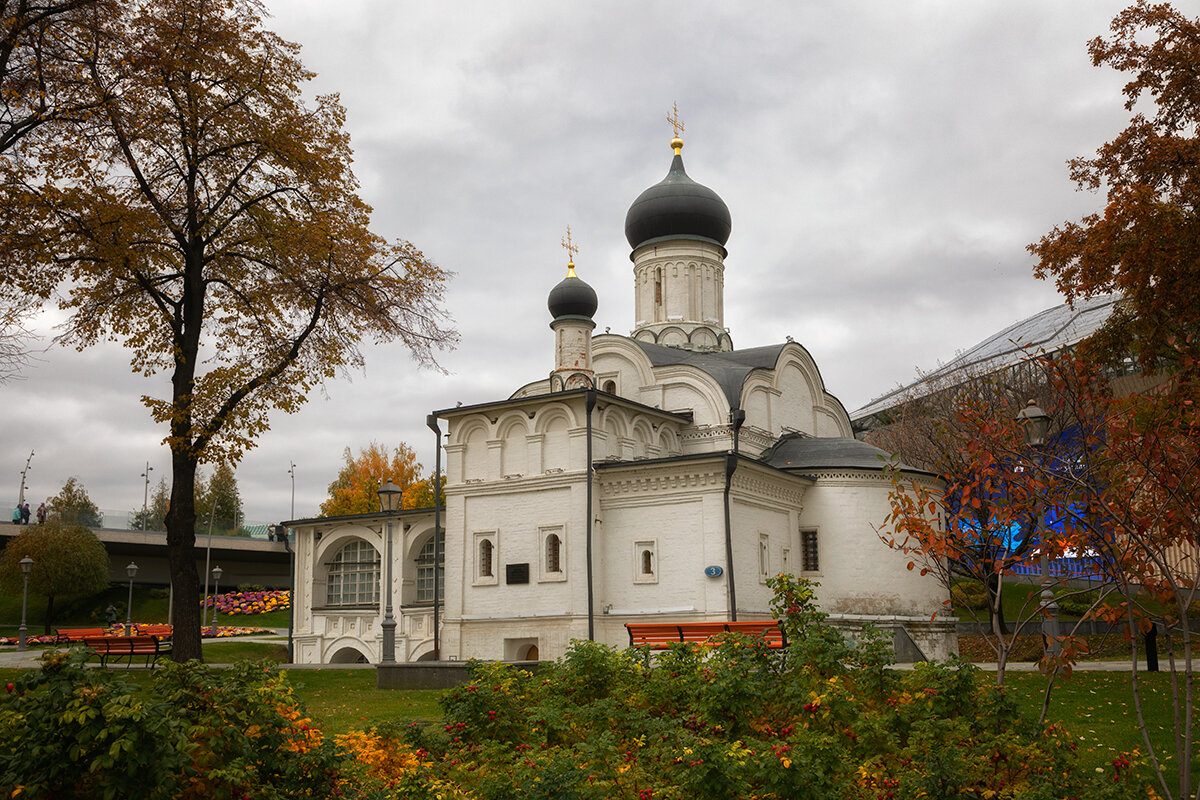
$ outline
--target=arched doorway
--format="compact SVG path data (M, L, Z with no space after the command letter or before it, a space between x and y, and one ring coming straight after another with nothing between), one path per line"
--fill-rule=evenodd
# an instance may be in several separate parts
M362 663L369 663L368 657L355 647L343 647L332 654L328 663L335 664Z

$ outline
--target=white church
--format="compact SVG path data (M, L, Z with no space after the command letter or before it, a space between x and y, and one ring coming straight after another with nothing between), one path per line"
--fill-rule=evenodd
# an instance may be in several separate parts
M784 572L817 581L819 605L850 633L867 621L892 631L929 659L942 659L958 649L953 623L943 616L945 592L934 579L906 569L908 558L884 545L876 532L889 512L884 452L854 439L846 409L826 388L811 354L795 341L735 350L723 316L723 294L731 216L721 197L685 174L678 136L669 173L634 200L624 223L633 265L636 319L631 335L594 334L597 293L568 266L567 276L548 293L556 366L548 378L523 385L504 400L434 411L429 420L445 435L445 508L439 512L444 538L435 549L433 508L287 522L296 532L294 659L297 663L381 662L387 610L395 621L395 660L546 660L563 655L572 639L592 639L615 646L627 645L626 622L770 619L768 577Z

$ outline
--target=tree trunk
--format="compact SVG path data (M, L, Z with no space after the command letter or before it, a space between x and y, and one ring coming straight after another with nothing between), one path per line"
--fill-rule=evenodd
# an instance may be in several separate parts
M50 635L54 611L54 595L48 595L46 608L44 616L44 635Z
M1000 576L993 573L987 577L986 587L988 600L989 620L989 625L994 628L998 626L999 633L1007 636L1010 632L1005 620L1002 605L998 597Z
M171 503L167 518L167 538L169 567L172 585L173 613L172 659L178 663L193 659L203 660L201 644L201 624L199 598L199 583L196 569L195 546L195 510L194 481L197 463L182 453L172 452L172 480Z

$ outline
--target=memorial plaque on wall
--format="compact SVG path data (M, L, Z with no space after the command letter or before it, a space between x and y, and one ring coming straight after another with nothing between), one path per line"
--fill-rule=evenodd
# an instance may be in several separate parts
M506 584L527 584L529 581L529 563L518 563L516 564L506 564Z

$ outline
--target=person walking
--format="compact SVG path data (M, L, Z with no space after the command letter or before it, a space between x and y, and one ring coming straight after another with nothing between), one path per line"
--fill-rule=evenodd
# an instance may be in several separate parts
M12 515L12 524L17 525L21 525L22 512L20 502L14 508Z
M27 501L21 508L21 525L28 525L31 517L31 510Z
M43 525L46 520L48 511L45 502L42 502L36 512L37 519L39 525Z

